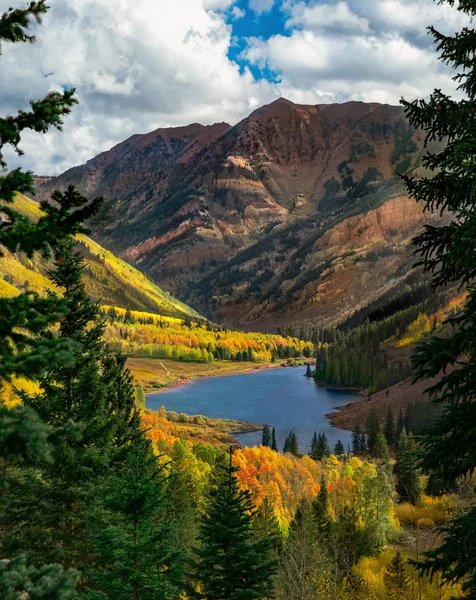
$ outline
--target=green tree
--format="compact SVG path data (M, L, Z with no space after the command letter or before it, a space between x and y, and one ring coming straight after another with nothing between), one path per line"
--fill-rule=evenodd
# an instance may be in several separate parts
M338 456L345 454L345 449L343 444L340 439L336 442L334 449L334 453L337 457Z
M405 598L410 589L410 578L407 572L404 559L403 560L399 551L397 551L384 575L384 581L387 592L387 596L389 600L401 600Z
M311 447L309 452L309 456L314 460L319 460L318 451L318 439L317 434L315 431L311 442Z
M361 426L357 425L352 433L351 443L352 445L352 451L354 455L359 455L361 452L361 432L360 427Z
M367 418L366 425L366 430L368 450L372 455L376 439L378 434L380 430L380 425L376 411L373 408L369 413Z
M60 298L41 298L33 292L27 290L13 298L0 298L0 379L9 379L13 374L33 378L44 372L47 367L55 364L62 365L71 359L71 342L65 338L51 339L38 335L58 322L66 310ZM13 204L15 192L33 192L33 178L31 173L17 169L4 175L0 173L0 216L2 223L0 230L0 257L4 247L12 253L23 252L30 258L37 251L48 257L58 242L76 233L88 233L82 223L98 211L102 200L75 205L57 193L53 194L54 203L42 202L41 207L45 214L35 224L16 210ZM22 133L28 129L44 133L51 127L61 128L63 115L68 114L77 101L74 96L75 90L71 89L62 93L52 92L42 100L32 101L30 112L19 111L17 115L0 118L0 169L7 169L2 149L9 144L18 154L22 154L19 145ZM10 9L0 17L0 42L32 42L36 39L27 33L31 18L39 20L47 10L45 2L41 0L30 4L26 10Z
M275 427L273 427L272 432L271 446L272 450L277 451L278 451L278 448L276 438L276 432Z
M31 102L29 111L20 110L16 115L0 118L0 256L3 248L13 253L23 252L30 258L37 252L48 258L57 244L77 233L88 233L82 223L96 213L100 205L100 200L89 203L73 204L71 198L54 193L51 202L40 203L44 213L35 224L17 211L13 203L16 192L33 193L33 174L18 169L8 172L2 149L9 144L19 155L22 132L29 129L44 134L51 126L61 129L62 119L76 102L73 88L62 93L52 92L43 99ZM54 328L67 312L66 302L59 297L42 298L27 290L13 298L0 298L0 383L16 374L34 380L51 367L60 368L70 366L74 359L74 344L67 337L50 335ZM71 422L55 429L43 423L30 407L17 407L9 411L0 405L0 459L2 463L2 475L0 479L2 502L0 513L3 524L2 536L9 532L9 500L20 476L33 474L45 464L52 464L54 446L63 443L66 437L80 439L79 427ZM17 557L0 564L0 596L9 600L27 595L40 599L61 600L75 596L77 576L72 570L64 571L57 565L35 567L26 565L24 557ZM30 2L25 10L11 8L0 16L0 43L34 42L35 38L27 32L32 19L40 20L48 8L43 0Z
M319 493L314 500L312 505L314 518L318 532L322 534L328 535L329 533L331 520L330 515L330 507L328 491L324 475L322 475L320 485Z
M5 519L8 529L3 541L5 549L11 551L27 551L39 563L58 562L68 567L74 566L86 572L92 559L89 549L90 540L86 534L91 507L96 506L97 489L109 475L111 470L122 462L124 448L128 447L135 434L132 427L135 405L135 392L130 373L125 367L125 357L111 354L102 338L103 326L99 318L99 307L88 298L81 278L84 262L73 241L59 242L55 250L54 268L50 272L51 279L62 291L67 312L61 321L57 335L74 341L73 364L50 368L39 380L41 392L31 396L23 393L23 403L36 411L42 421L54 431L63 431L75 423L81 423L81 436L64 436L57 438L52 446L52 461L42 466L40 477L27 474L18 478L6 501ZM72 190L66 193L77 195Z
M217 493L212 499L208 510L203 519L200 537L202 547L194 549L194 558L191 563L191 579L193 583L190 590L191 597L209 600L250 600L271 597L273 593L271 580L276 570L276 562L271 558L272 542L269 538L255 540L252 522L254 507L251 501L249 492L240 489L235 474L238 469L232 465L232 453L230 449L228 468L223 468Z
M121 465L107 478L101 490L107 512L101 511L99 520L90 526L94 559L98 567L89 574L99 590L112 600L165 600L174 596L177 591L177 582L180 571L176 553L172 549L174 531L171 523L164 520L167 489L166 485L165 464L159 466L157 457L153 453L150 442L140 428L140 417L136 413L132 427L134 438L123 454Z
M253 516L253 529L255 534L258 538L271 540L276 555L281 554L284 549L284 540L282 532L271 501L267 496L266 496Z
M389 407L385 422L384 429L384 433L388 446L392 448L395 446L396 440L396 427L392 409Z
M266 424L263 430L262 435L262 445L268 447L271 445L271 431L269 425Z
M382 431L379 431L376 437L373 450L373 455L377 460L381 461L385 464L388 464L389 460L389 451L387 442L384 435Z
M17 600L29 598L37 600L66 600L77 597L76 587L79 576L72 568L65 572L60 565L50 565L37 568L26 564L26 559L23 555L10 560L0 560L0 597L4 600Z
M396 461L394 467L394 472L396 479L396 490L402 501L407 501L413 504L417 503L420 497L421 491L420 481L415 456L415 445L412 434L407 434L404 428L401 434L396 453Z
M316 452L317 460L322 460L330 455L330 451L328 443L327 436L323 433L319 435L317 441Z

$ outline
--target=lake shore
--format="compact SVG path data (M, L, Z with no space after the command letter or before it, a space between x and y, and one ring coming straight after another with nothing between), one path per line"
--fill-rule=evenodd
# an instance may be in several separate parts
M146 394L163 392L168 390L186 385L194 380L212 377L218 377L251 373L260 370L297 366L305 368L305 364L294 364L294 361L280 360L273 363L240 362L230 361L221 361L214 363L189 363L149 358L139 358L129 357L127 363L136 383L140 384Z

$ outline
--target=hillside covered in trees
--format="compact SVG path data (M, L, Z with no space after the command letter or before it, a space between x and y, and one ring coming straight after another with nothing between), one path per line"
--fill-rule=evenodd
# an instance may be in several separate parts
M474 205L476 68L473 29L466 28L452 38L432 31L443 59L464 72L456 76L469 100L454 101L438 90L426 101L404 102L410 122L447 147L422 159L432 177L404 178L408 191L432 212L446 211L458 218L448 224L427 227L415 242L424 270L439 293L433 298L346 328L271 335L231 332L202 320L146 282L141 302L169 307L162 314L111 304L101 306L87 288L92 264L83 249L88 224L101 210L102 198L88 200L72 186L42 202L35 217L26 217L15 193L32 192L33 175L20 169L6 172L4 146L17 148L25 129L43 132L60 125L78 100L69 85L0 120L0 251L5 269L21 264L39 276L27 285L7 273L0 301L0 391L14 390L7 403L0 395L0 599L13 600L434 600L472 599L476 596L475 479L476 335ZM435 412L431 423L422 422L422 406L413 405L405 414L388 413L384 422L374 413L353 433L351 449L338 442L332 452L323 433L314 437L309 455L300 454L298 436L291 430L281 452L272 429L265 427L261 447L226 449L226 437L210 444L210 431L219 426L204 416L145 410L143 390L134 383L122 351L185 362L272 360L308 355L318 345L318 376L335 383L381 388L394 376L384 353L406 349L418 341L411 365L417 379L428 382ZM8 43L33 42L28 29L31 18L40 19L49 9L43 0L0 15L0 42ZM408 165L412 137L400 129L392 151L395 161ZM112 277L128 267L105 254L99 261ZM460 2L457 8L473 19L476 14L474 2ZM465 293L452 293L461 282L466 285ZM30 385L16 390L19 379ZM141 274L130 271L137 282Z

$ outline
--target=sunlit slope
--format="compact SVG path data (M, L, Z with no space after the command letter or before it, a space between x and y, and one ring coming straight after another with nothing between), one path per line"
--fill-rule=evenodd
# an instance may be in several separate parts
M179 317L199 317L198 313L166 292L156 285L136 269L104 249L87 236L79 235L78 240L86 261L85 282L89 296L103 304ZM31 260L24 256L19 257L7 253L0 261L0 296L14 296L20 291L27 289L42 293L45 288L54 288L47 276L48 265L38 256ZM34 221L41 216L41 211L37 203L19 193L15 200L15 209Z

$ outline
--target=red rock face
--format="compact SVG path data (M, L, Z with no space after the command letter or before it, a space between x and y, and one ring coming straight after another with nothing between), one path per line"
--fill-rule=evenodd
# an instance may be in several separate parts
M410 172L420 165L423 135L410 129L400 107L356 102L332 105L303 106L282 99L258 109L234 127L221 123L206 127L196 124L134 136L84 164L38 186L40 195L73 182L84 194L105 196L105 211L93 225L97 240L152 276L161 285L215 318L223 318L238 324L270 325L285 310L290 320L332 319L332 308L316 310L316 297L319 281L330 264L353 245L390 245L386 230L408 241L423 223L419 208L410 208L395 171ZM345 220L364 213L361 236L359 227ZM388 209L372 213L391 198L396 198ZM337 295L347 293L337 285ZM365 229L366 218L374 223ZM283 302L295 308L283 308Z

